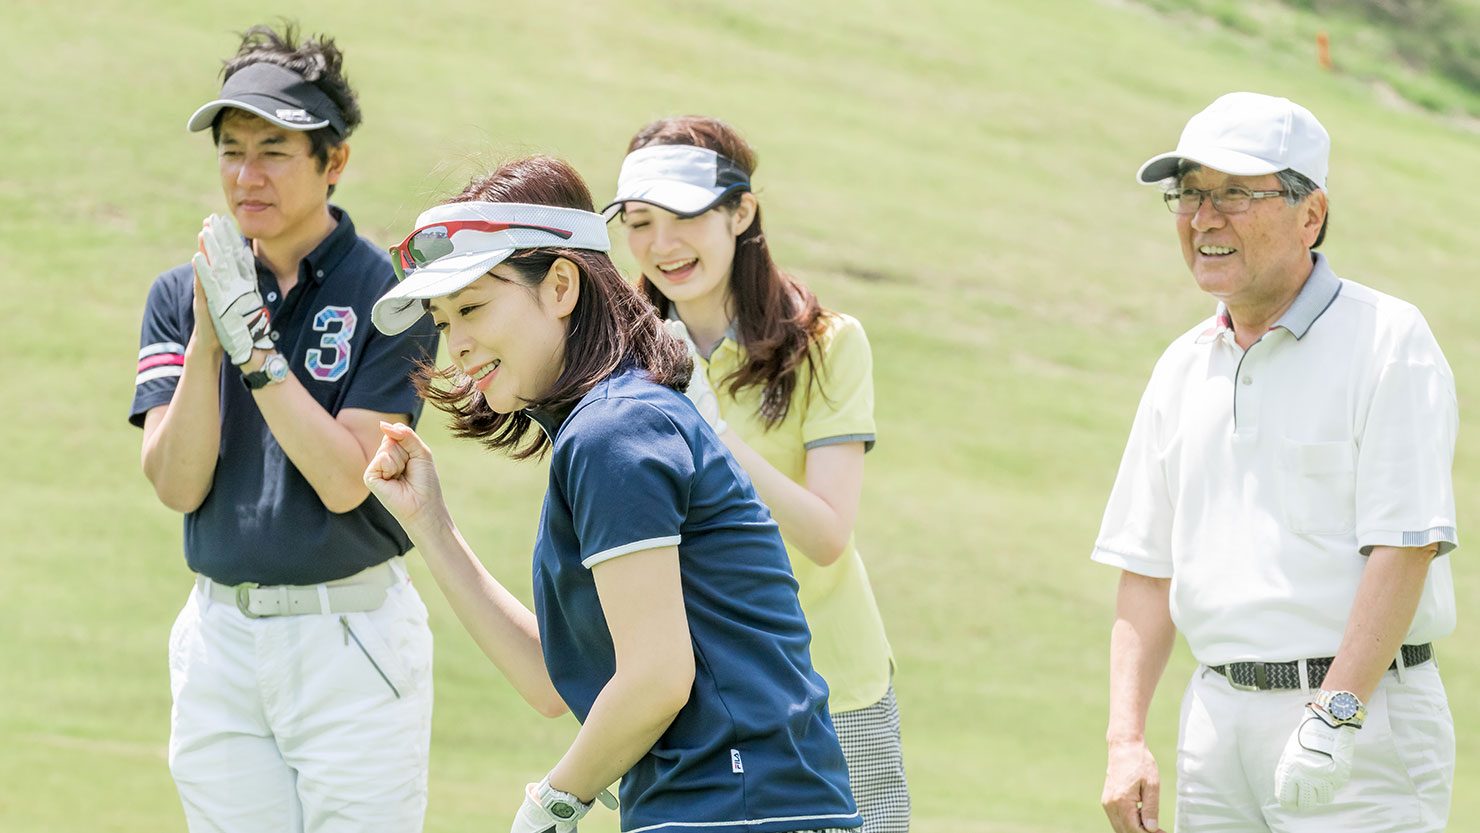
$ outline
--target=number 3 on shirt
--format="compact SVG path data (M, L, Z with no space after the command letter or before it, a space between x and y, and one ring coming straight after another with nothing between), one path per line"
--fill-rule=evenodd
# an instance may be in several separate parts
M315 379L326 382L336 381L346 373L349 367L352 340L357 320L354 309L342 306L326 306L313 319L313 330L323 333L319 348L306 351L305 366Z

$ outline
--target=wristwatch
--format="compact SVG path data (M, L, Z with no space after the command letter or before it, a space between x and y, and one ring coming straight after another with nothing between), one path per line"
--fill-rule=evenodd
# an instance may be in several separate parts
M267 358L257 371L243 374L242 378L243 382L248 389L255 390L260 389L270 384L282 383L287 377L290 371L287 359L281 354L274 350Z
M594 803L583 802L573 794L552 788L547 777L537 785L534 798L551 816L560 821L569 821L576 820L583 816L590 810Z
M1348 691L1331 691L1321 690L1312 703L1332 718L1334 726L1349 725L1357 729L1361 727L1367 715L1366 705L1353 693Z

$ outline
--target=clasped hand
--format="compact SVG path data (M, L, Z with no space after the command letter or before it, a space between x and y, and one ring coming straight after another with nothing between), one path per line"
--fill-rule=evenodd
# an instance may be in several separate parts
M409 533L417 526L436 521L446 513L439 480L430 449L414 430L404 424L381 422L382 441L364 473L364 482L369 489Z

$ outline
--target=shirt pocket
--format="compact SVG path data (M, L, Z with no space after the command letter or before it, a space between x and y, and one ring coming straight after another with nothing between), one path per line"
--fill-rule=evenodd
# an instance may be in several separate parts
M1282 470L1286 519L1292 531L1299 534L1336 534L1349 533L1355 528L1356 446L1350 441L1305 443L1285 439Z

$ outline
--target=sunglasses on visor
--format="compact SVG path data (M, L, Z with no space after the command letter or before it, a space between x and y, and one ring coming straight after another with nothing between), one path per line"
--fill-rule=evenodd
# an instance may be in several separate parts
M389 249L394 272L398 280L404 280L408 274L456 251L452 237L464 231L491 233L517 229L538 231L550 234L563 240L569 240L574 233L564 229L538 225L477 220L439 222L417 229L398 245Z

